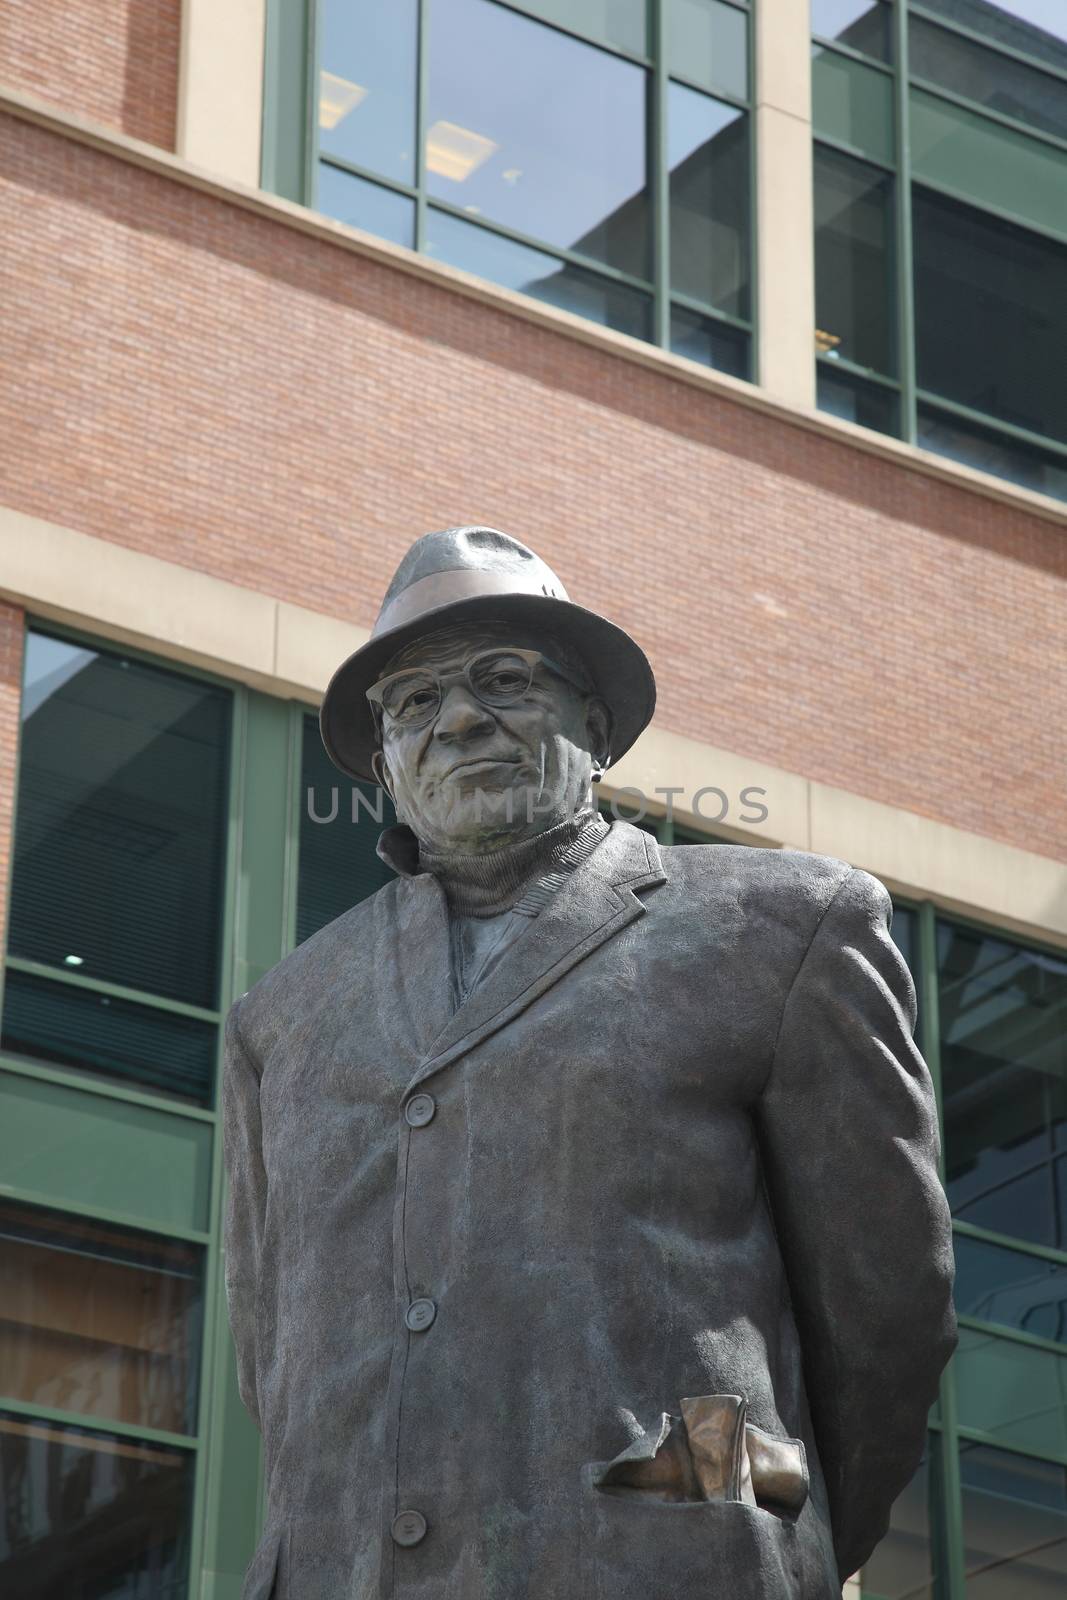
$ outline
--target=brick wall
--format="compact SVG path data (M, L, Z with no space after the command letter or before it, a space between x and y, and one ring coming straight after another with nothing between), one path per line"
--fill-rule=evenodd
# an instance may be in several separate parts
M42 97L67 112L104 123L128 135L174 150L175 139L182 0L2 0L0 7L0 86Z
M5 948L7 894L10 876L16 769L19 730L24 627L24 616L20 608L0 601L0 951Z
M413 536L453 521L489 519L532 543L557 565L576 598L604 609L646 644L661 681L661 725L898 806L1055 856L1067 856L1067 828L1057 772L1067 693L1050 657L1063 637L1067 531L1039 518L903 469L465 299L22 123L0 116L0 223L7 246L0 262L0 345L18 378L0 393L0 502L338 616L369 623L391 570Z

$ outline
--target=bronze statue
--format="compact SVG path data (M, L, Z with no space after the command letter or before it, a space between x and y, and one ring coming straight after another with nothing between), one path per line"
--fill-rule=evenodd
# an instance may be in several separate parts
M264 1433L267 1523L243 1591L247 1600L828 1600L870 1553L923 1450L927 1412L954 1341L950 1223L937 1175L937 1128L929 1076L913 1042L913 985L888 932L889 896L865 873L811 854L717 845L660 848L645 830L599 817L592 784L652 717L655 684L645 654L621 629L570 602L554 573L527 548L496 530L471 526L425 536L401 562L371 637L337 672L322 703L322 738L340 770L387 787L401 822L379 845L397 879L301 945L232 1009L226 1078L227 1284L243 1399Z

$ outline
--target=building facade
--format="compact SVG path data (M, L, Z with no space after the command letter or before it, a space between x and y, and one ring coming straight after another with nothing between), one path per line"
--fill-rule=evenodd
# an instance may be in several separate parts
M955 1215L961 1343L930 1421L928 1455L856 1589L870 1600L1044 1600L1067 1579L1067 827L1063 803L1067 678L1067 12L1059 0L104 0L10 0L0 20L0 812L4 968L0 1050L0 1592L22 1600L236 1600L260 1519L258 1439L239 1402L222 1290L219 1028L230 1003L295 944L384 881L373 847L386 810L381 795L339 783L319 745L313 711L332 667L364 638L399 554L427 528L484 519L527 539L561 572L572 594L627 626L649 651L661 689L656 723L605 782L605 802L673 843L709 840L829 852L875 872L891 887L943 1120L945 1180Z

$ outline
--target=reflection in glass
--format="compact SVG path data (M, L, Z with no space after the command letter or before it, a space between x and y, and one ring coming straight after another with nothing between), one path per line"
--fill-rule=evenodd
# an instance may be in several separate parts
M893 220L892 216L893 178L870 165L817 145L814 154L814 190L817 336L821 350L884 375L894 375L896 368L892 276Z
M668 161L670 173L670 232L671 288L744 320L750 316L749 209L749 150L747 114L679 84L670 83L668 103Z
M861 426L895 436L899 435L899 399L894 391L842 371L832 371L826 361L817 363L817 404L819 409Z
M925 1455L912 1480L893 1504L889 1529L863 1569L863 1595L868 1596L907 1596L909 1600L934 1600L938 1592L934 1569L930 1521L930 1465L929 1456ZM939 1441L931 1437L931 1446L936 1450Z
M978 3L968 3L964 0L921 0L926 9L943 14L947 20L960 23L998 43L1067 69L1067 13L1062 0L982 0Z
M955 1213L973 1224L1040 1243L1057 1245L1051 1161L1054 1125L1064 1117L1067 1100L1067 960L941 920L938 925L942 1076L947 1190Z
M10 949L14 955L208 1007L217 1001L227 790L230 694L222 689L117 655L91 651L31 631L27 641L16 844L11 906Z
M890 11L887 0L811 0L812 32L821 38L835 40L859 52L881 61L888 62L891 56Z
M140 1088L204 1105L211 1104L217 1037L216 1024L9 969L5 977L3 1023L0 1047L12 1054L87 1072Z
M918 922L917 913L911 909L894 905L892 917L891 933L894 941L908 966L914 982L917 978L918 932Z
M961 1234L954 1236L956 1265L955 1300L959 1314L1015 1328L1028 1334L1067 1343L1067 1265Z
M318 117L319 150L401 182L415 182L415 115L418 0L322 0L319 6L320 54Z
M1067 387L1064 383L1064 353L1067 349L1067 247L917 186L912 193L918 382L921 388L1023 428L1067 442Z
M920 446L975 468L1007 479L1025 488L1067 501L1067 457L1019 442L1001 433L926 405L919 404L917 441Z
M345 780L328 758L322 744L316 718L304 718L302 749L301 802L297 904L297 944L393 879L395 875L376 855L377 840L385 827L395 826L396 818L392 804L380 788Z
M960 1459L967 1600L1054 1600L1067 1588L1067 1468L965 1441L960 1441Z
M915 16L909 22L909 57L912 76L926 79L989 109L1067 140L1067 82ZM1067 48L1062 52L1067 67Z
M748 95L748 19L745 13L719 0L672 0L666 11L668 70L710 89L744 100Z
M540 241L570 249L638 277L647 277L650 263L645 120L646 70L487 0L437 0L432 9L425 153L429 193L474 216L482 216Z
M748 379L750 368L750 337L747 333L679 306L673 306L671 316L671 348L674 353L739 378Z
M157 1600L176 1600L187 1592L194 1456L189 1451L147 1444L94 1431L0 1415L0 1499L5 1511L0 1523L0 1593L11 1600Z
M426 253L445 262L634 337L648 339L650 332L650 298L641 292L600 277L595 273L563 263L546 253L516 243L480 227L431 209L428 214Z
M847 146L886 165L892 165L895 159L893 92L893 76L844 56L815 46L812 67L813 119L816 134Z
M962 1328L954 1368L960 1426L996 1436L998 1440L1043 1454L1052 1453L1067 1454L1067 1356L968 1328Z
M415 214L414 201L393 191L322 162L318 170L317 210L342 222L409 248L414 248Z
M0 1385L7 1397L59 1410L78 1412L169 1432L195 1433L201 1301L201 1252L197 1247L52 1212L0 1203Z
M523 9L592 39L638 55L646 55L648 45L647 0L517 0Z

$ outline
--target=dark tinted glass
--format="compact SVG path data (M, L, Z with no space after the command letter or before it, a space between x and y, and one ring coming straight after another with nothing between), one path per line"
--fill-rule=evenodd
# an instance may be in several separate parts
M540 241L570 249L642 278L649 274L649 244L645 118L646 70L487 0L437 0L432 9L425 153L429 193L474 216L480 215Z
M415 181L415 116L418 0L322 0L318 8L320 47L318 133L320 150L404 183Z
M995 431L956 417L927 405L919 405L917 441L922 447L947 456L964 464L1005 478L1023 487L1067 501L1067 457L1024 444Z
M1053 1600L1067 1588L1067 1468L971 1443L960 1445L964 1548L968 1600Z
M76 1428L0 1415L0 1565L0 1593L12 1600L176 1600L187 1593L193 1453Z
M921 0L924 8L981 34L991 41L1033 56L1038 59L1067 69L1067 11L1062 0Z
M670 244L672 289L746 320L750 313L749 216L749 143L747 114L675 82L668 86L668 161L670 172Z
M197 1247L55 1213L0 1203L0 1386L8 1398L171 1432L195 1433L201 1302L201 1252Z
M932 82L989 109L1062 138L1067 138L1067 82L915 16L909 22L909 53L912 75Z
M1063 1403L1067 1388L1067 1355L963 1326L953 1367L960 1427L993 1436L1005 1445L1044 1454L1067 1455L1067 1406Z
M956 1271L955 1298L959 1314L1015 1328L1033 1335L1067 1343L1067 1266L957 1233L955 1240Z
M745 99L748 94L748 16L734 6L718 0L672 0L666 9L668 70L714 91L723 92L738 99Z
M356 784L344 779L326 756L314 717L304 721L301 785L302 804L300 826L297 910L297 940L298 944L396 876L375 854L380 831L396 823L395 811L384 791L369 785Z
M327 216L409 248L414 248L415 208L414 201L381 186L321 162L318 171L317 209Z
M217 1036L215 1024L8 969L5 979L3 1025L0 1046L13 1054L54 1063L204 1105L211 1104Z
M865 1596L906 1596L908 1600L934 1600L939 1593L936 1583L930 1521L930 1465L928 1457L924 1457L912 1480L893 1504L889 1530L863 1568L863 1592Z
M896 392L841 371L833 371L827 363L819 362L817 369L817 403L819 409L859 425L894 436L899 435L899 400Z
M646 294L601 277L596 273L564 263L546 253L516 243L486 229L432 209L428 212L426 253L435 258L588 319L641 339L650 337L650 298Z
M814 184L817 338L822 349L886 376L896 371L892 278L893 223L892 218L893 177L859 160L816 145L814 160Z
M890 10L886 0L812 0L812 30L816 36L837 41L855 50L881 61L889 61L891 57Z
M1058 1242L1051 1165L1054 1135L1067 1117L1067 961L946 922L938 923L942 1080L947 1188L956 1215L993 1231L1051 1245Z
M521 8L597 41L640 55L647 52L648 14L648 0L518 0Z
M917 975L917 914L909 909L894 905L892 917L891 933L894 941L904 958L914 979Z
M230 697L226 691L127 659L31 633L27 642L10 944L12 954L209 1008L217 1001L225 833Z
M671 315L671 348L674 353L742 379L750 377L750 337L742 331L679 306L674 306Z
M1067 386L1062 379L1067 365L1067 247L916 186L913 195L917 375L921 388L1023 428L1067 442Z

